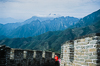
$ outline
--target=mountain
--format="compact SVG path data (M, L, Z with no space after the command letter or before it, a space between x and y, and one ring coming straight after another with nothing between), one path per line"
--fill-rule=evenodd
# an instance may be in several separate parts
M0 24L0 36L4 35L5 36L9 35L12 31L13 30L14 30L18 27L23 25L20 23L8 23L6 24Z
M14 23L19 22L23 22L25 20L20 19L16 19L12 18L8 17L10 18L0 18L0 22L1 24Z
M82 27L76 28L71 29L73 28L67 28L66 30L60 31L50 31L43 34L37 36L24 38L25 37L21 38L15 38L9 39L9 38L2 40L0 40L0 44L4 44L11 47L12 48L20 48L25 49L44 50L48 50L55 51L59 52L59 51L61 48L61 43L62 45L65 41L70 40L72 40L78 37L92 33L100 33L100 20L97 16L97 19L96 17L99 13L95 16L94 15L95 20L90 23L90 25L86 26L84 26L84 24L85 23L89 23L87 21L88 21L91 19L88 20L87 19L89 16L91 16L91 14L81 19L86 19L86 20L83 20L87 22L84 22L82 26L81 24ZM34 29L40 27L40 25L43 23L41 22L38 20L36 22L32 21L34 22L31 22L31 24L26 25L26 29L27 27L31 29L32 28L27 25L34 25L34 23L38 23L37 24L39 23L39 26L38 27L34 27ZM57 21L63 20L61 19L65 17L60 17L60 19L54 19L55 24L57 24L56 22L60 23ZM54 21L49 22L49 21L47 22L51 25L50 23ZM97 12L93 12L96 13L100 11L95 11ZM80 18L79 22L81 20ZM26 33L28 32L27 30ZM24 25L23 26L24 28Z
M71 28L75 28L87 26L94 23L95 22L99 21L100 17L100 9L88 15L83 18L82 18L78 21L76 25L69 27Z
M32 22L32 21L39 20L40 22L48 20L54 20L52 19L62 17L60 15L56 14L52 14L50 13L49 15L45 16L40 16L42 15L38 16L33 16L30 18L24 21L22 24L28 24Z
M43 18L46 19L44 17L42 18L42 17L38 17L34 16L31 18L27 20L25 20L27 21L22 23L26 23L25 24L17 28L7 35L8 36L12 38L17 37L21 37L19 38L23 37L27 37L36 36L44 33L50 31L64 30L68 28L73 28L84 27L92 24L96 22L100 19L100 9L88 15L83 18L80 19L80 20L77 18L67 16L69 17L60 17L49 20L45 20L46 21L42 20L44 21L40 20L43 19ZM37 19L39 20L36 20Z
M46 33L33 37L23 38L16 38L10 39L0 40L0 44L6 44L6 45L11 47L14 48L30 49L39 50L48 50L55 51L59 51L61 47L61 43L62 45L65 41L74 39L74 38L82 36L87 34L94 33L99 33L100 31L100 21L99 21L97 22L96 22L93 24L86 27L77 28L71 29L67 29L63 31L50 31Z
M0 38L0 40L6 39L7 37L3 35L1 35Z
M55 18L52 17L40 17L34 16L28 19L21 23L24 24L28 24L32 22L32 21L39 20L40 22L48 20L51 20Z
M26 24L17 28L10 33L11 34L7 36L12 37L25 37L36 36L44 33L48 31L52 31L63 30L67 28L72 25L76 24L79 19L77 18L71 17L67 16L69 17L64 17L54 18L53 20L49 20L43 21L42 22L38 20L37 20L30 22L32 23Z

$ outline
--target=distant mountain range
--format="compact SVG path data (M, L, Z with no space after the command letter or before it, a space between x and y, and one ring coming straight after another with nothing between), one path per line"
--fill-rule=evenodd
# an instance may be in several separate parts
M20 19L16 19L12 18L8 17L10 18L0 18L0 22L1 24L14 23L19 22L23 22L25 20Z
M87 26L92 24L100 20L100 8L99 10L92 13L92 14L85 16L87 17L81 18L78 22L78 23L73 26L71 26L71 28L75 28Z
M0 26L0 30L1 34L0 35L4 35L11 38L20 37L20 38L23 37L27 37L36 36L44 33L48 31L52 31L63 30L67 28L72 25L76 24L77 23L79 19L77 18L67 16L69 17L60 17L56 18L46 17L37 17L35 16L21 23L15 23L3 24L5 25L1 24Z
M76 38L87 34L94 33L100 33L100 10L99 10L95 12L94 12L91 14L81 19L74 25L69 28L65 29L67 30L59 31L50 31L40 35L32 37L24 38L16 38L10 39L0 40L0 44L4 44L13 48L20 48L25 49L44 50L48 50L53 51L60 52L61 47L61 43L62 45L65 41L70 40L72 40ZM62 19L58 20L57 22L61 20L63 19L61 18L65 18L63 17L59 17ZM38 20L37 20L38 22L40 21ZM54 20L56 20L55 18Z

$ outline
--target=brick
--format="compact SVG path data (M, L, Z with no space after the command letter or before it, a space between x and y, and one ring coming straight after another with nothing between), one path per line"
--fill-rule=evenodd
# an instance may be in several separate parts
M87 59L87 60L84 61L86 62L92 62L92 60L91 59Z
M97 52L93 52L93 55L97 55Z
M96 44L92 46L95 48L97 48L97 44Z
M81 46L81 49L85 49L85 46Z
M81 49L81 47L80 46L76 46L76 49Z
M91 48L93 49L89 49L89 52L96 52L98 50L95 48Z
M97 56L90 56L89 59L97 59Z
M72 65L73 66L75 66L74 62Z
M93 45L88 45L87 44L86 49L91 48L93 48Z
M87 43L85 42L77 42L79 43L77 44L82 46L83 45L87 45Z
M81 62L81 65L86 65L87 66L89 64L85 62Z
M80 42L85 42L85 39L81 39Z
M85 38L85 41L91 41L92 40L92 36L91 38L89 37Z
M79 64L75 64L75 66L82 66Z
M92 53L86 52L83 54L90 56L92 56Z
M97 63L97 60L93 60L93 63Z
M89 63L89 66L95 66L97 65L93 63Z
M86 49L82 49L81 52L88 52L88 50Z
M97 42L97 40L93 40L88 43L90 44L96 44Z
M80 58L88 59L88 56L83 56Z
M100 37L99 36L95 36L94 35L93 40L100 40Z
M79 60L83 62L84 60L85 59L81 59Z

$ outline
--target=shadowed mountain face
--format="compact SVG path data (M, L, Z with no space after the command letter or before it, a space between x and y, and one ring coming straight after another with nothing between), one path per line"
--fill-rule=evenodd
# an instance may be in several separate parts
M10 17L8 18L0 18L0 23L5 24L10 23L23 22L25 20L19 19L15 19Z
M14 30L18 27L22 25L21 23L9 23L5 24L0 24L0 36L3 35L7 36L8 35Z
M83 18L78 21L76 25L75 23L75 25L70 27L71 28L75 28L87 26L96 22L100 20L100 8L99 10L94 12L91 14L90 14Z
M72 25L76 24L77 23L79 19L78 18L70 17L65 17L53 18L55 19L51 18L44 18L40 17L42 18L38 17L33 17L27 20L22 23L11 23L3 25L4 24L0 24L0 30L1 34L0 35L4 35L11 38L19 37L22 38L20 37L25 37L36 36L44 33L48 31L52 31L63 30L67 28ZM50 20L45 20L48 19ZM38 19L40 20L37 20Z
M63 30L67 28L72 25L77 24L75 23L79 20L77 18L71 17L58 17L60 18L56 18L52 20L48 20L41 22L38 20L30 22L32 23L26 24L24 25L17 28L18 29L13 30L9 36L12 37L26 37L39 35L44 33L48 31L52 31Z
M82 27L78 28L75 28L71 29L71 28L61 31L50 31L40 35L34 37L22 38L16 38L10 39L0 40L0 44L6 44L6 45L11 47L14 48L30 49L41 50L48 50L55 51L59 51L61 47L61 43L62 45L65 41L74 39L75 38L88 34L93 33L99 33L100 31L100 20L97 16L97 19L96 16L95 17L96 21L95 19L92 23L91 21L91 24L87 26L83 26L84 25L83 23ZM87 18L89 17L89 14L88 17L86 15L86 17L82 18L84 19L85 18L87 17ZM93 13L95 13L99 12L97 10L96 12ZM40 22L39 19L38 22ZM87 22L88 20L85 21ZM98 16L99 13L97 15ZM90 15L91 17L91 14Z
M100 31L100 21L96 22L96 23L86 27L71 29L67 29L63 31L57 31L51 32L51 31L35 37L21 38L16 38L10 39L0 40L0 44L6 44L6 45L11 47L14 48L30 49L40 50L44 50L59 51L60 50L61 44L63 44L65 41L74 39L74 38L88 34L93 33L99 33Z

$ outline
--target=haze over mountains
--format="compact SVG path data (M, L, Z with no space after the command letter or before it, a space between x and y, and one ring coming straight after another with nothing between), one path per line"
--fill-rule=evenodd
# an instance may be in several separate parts
M3 24L11 23L22 22L25 20L21 19L16 19L12 18L8 17L10 18L0 18L0 23Z
M1 31L0 35L3 35L11 38L20 37L20 38L23 37L29 37L39 35L44 33L48 31L52 31L63 30L67 28L72 25L76 24L79 19L77 18L67 16L69 17L61 17L55 18L49 17L45 18L47 17L37 17L35 16L23 22L19 23L15 23L3 24L5 25L1 24L0 27L0 33Z
M19 36L24 37L22 36L27 37L29 38L16 38L8 39L0 40L0 44L4 44L13 48L31 49L38 50L48 50L60 52L59 51L61 47L61 43L62 45L65 41L70 40L72 40L76 38L87 34L94 33L99 33L100 31L100 8L98 11L94 12L91 14L90 14L79 20L78 18L70 17L63 17L55 18L52 20L48 20L40 22L41 21L37 20L33 21L28 24L23 25L17 28L13 31L12 29L12 31L16 33L11 33L10 37L12 36L17 37L21 37ZM31 35L35 37L29 37L27 36L32 36ZM34 35L38 35L39 36L34 36ZM2 25L2 24L0 25L1 27ZM49 32L46 31L50 30L49 31ZM61 30L59 31L56 30ZM20 32L21 31L23 32ZM28 33L29 32L31 33ZM42 35L39 35L40 34Z

